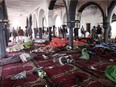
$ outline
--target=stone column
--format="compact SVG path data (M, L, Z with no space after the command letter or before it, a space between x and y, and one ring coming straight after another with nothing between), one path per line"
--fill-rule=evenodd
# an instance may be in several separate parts
M75 27L71 26L70 25L69 32L69 47L70 45L73 50L73 28Z
M109 24L106 16L104 19L103 27L104 29L104 42L107 43L108 41L108 34Z
M66 37L67 30L66 25L62 25L63 31L63 38L67 38Z
M52 39L51 31L52 27L48 27L48 36L49 34L48 38L50 42Z
M68 21L67 26L68 24L69 32L69 47L70 45L73 50L73 29L75 26L75 16L76 8L78 0L70 0L70 3L68 15L67 14L68 18L67 16ZM72 11L72 9L73 9L73 10Z
M42 32L43 34L42 29L40 26L39 31L39 38L42 39Z
M6 46L5 42L6 44L5 39L5 33L3 29L4 29L2 25L0 23L0 28L3 28L1 29L0 30L0 59L6 57L6 52L5 49L6 51Z
M55 25L53 25L53 37L55 37L55 29L56 29Z
M6 22L2 21L0 23L0 59L4 58L5 56L6 58L6 38L5 33L6 35L6 29L8 28L5 27L5 23ZM1 2L0 7L0 20L7 19L7 12L5 8L6 6L5 5L5 1L1 1L0 4Z

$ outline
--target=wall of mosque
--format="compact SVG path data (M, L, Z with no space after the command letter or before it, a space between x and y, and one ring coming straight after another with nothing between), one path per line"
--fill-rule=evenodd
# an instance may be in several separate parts
M87 24L91 24L88 26L90 26L90 30L91 30L93 26L101 25L102 28L103 26L103 15L100 9L101 8L105 14L107 15L107 11L106 10L110 4L112 2L108 0L108 2L104 1L106 2L103 1L93 0L88 1L84 0L79 0L77 7L76 13L77 12L75 16L78 14L78 11L81 7L82 6L87 3L90 2L92 2L97 3L94 5L90 5L86 7L85 8L82 12L81 15L80 28L81 28L83 25L86 31L87 25ZM35 25L36 22L37 24L36 23L37 27L43 27L41 26L45 25L45 27L50 27L54 25L58 26L56 25L61 26L63 24L67 24L66 18L67 20L66 13L66 9L64 8L62 8L51 10L49 12L48 7L48 2L46 2L48 1L44 2L41 6L36 8L33 13L30 14L36 13L37 17L36 16L37 20L33 19L33 21L38 21L33 23L35 24L32 24L34 29ZM69 0L68 0L65 2L69 4ZM95 5L98 4L101 7L99 8L97 7L99 6ZM79 36L81 36L80 30L79 31ZM43 23L43 18L45 19L44 24ZM43 13L41 13L41 10L43 10ZM58 17L60 18L57 18Z
M110 20L111 28L111 38L116 38L116 22L113 22ZM111 17L110 19L112 19L113 14L116 14L116 6L115 6L112 12Z
M10 22L9 22L11 30L12 28L13 30L13 26L16 30L19 26L20 27L25 30L26 22L25 23L26 17L25 15L16 16L18 15L14 16L16 17L12 16L14 17L10 16L9 18Z
M86 7L83 11L81 15L80 28L83 26L86 31L89 23L90 28L90 32L93 27L94 26L98 27L96 26L101 25L102 28L103 26L103 19L102 14L98 7L94 5L89 5L91 6ZM81 36L80 29L79 31L79 36Z

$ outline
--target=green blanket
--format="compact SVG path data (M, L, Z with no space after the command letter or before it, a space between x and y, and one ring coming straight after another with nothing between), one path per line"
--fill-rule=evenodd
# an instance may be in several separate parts
M81 55L80 59L89 60L89 56L87 48L83 48L85 49L82 49L82 57Z
M116 65L112 66L110 66L106 67L105 72L106 77L115 83L116 83Z
M33 44L33 42L31 41L27 41L29 42L25 42L21 45L23 45L26 47L34 45Z

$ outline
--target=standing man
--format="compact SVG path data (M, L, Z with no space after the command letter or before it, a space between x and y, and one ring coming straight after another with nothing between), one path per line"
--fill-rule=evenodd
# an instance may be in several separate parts
M83 26L82 25L81 30L82 36L83 34L85 38L86 35L86 32Z
M97 37L97 31L95 26L94 25L91 31L92 37L94 39L98 38Z
M13 44L15 44L16 43L17 31L13 28L11 33L13 38Z
M25 41L23 40L22 37L23 35L24 37L24 33L23 28L22 30L20 26L17 33L18 33L18 42L21 43Z
M78 28L74 28L74 35L75 39L78 39Z
M99 37L102 33L102 29L99 24L97 27L97 34Z
M24 32L22 28L21 30L21 27L19 27L18 32L18 36L24 36Z

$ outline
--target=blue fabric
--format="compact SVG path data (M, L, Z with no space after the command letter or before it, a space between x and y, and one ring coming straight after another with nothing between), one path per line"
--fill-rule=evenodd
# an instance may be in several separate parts
M98 44L94 47L97 48L101 48L108 49L114 51L116 51L116 44Z

